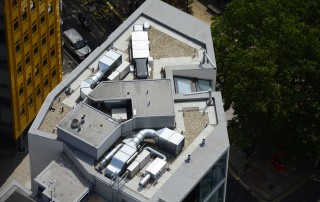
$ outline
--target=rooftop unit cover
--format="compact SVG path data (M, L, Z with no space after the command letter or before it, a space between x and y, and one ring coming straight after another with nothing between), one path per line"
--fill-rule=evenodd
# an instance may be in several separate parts
M135 70L137 79L147 79L148 75L148 59L146 58L138 58L140 59L136 59L134 60L135 66Z

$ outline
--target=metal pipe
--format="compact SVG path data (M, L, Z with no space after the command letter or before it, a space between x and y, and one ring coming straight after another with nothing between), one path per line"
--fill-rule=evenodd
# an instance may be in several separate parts
M99 164L98 169L101 171L103 167L116 153L124 144L122 144L122 143L118 145L112 150L101 160Z
M216 68L216 67L212 61L209 57L207 53L206 52L204 53L206 57L209 62L213 67L215 70Z
M147 174L139 183L140 186L144 187L151 177L151 174Z
M144 150L146 150L156 155L163 160L166 161L167 159L165 155L161 153L150 147L145 147Z
M136 148L139 146L142 141L146 138L153 138L157 136L156 133L156 131L152 129L144 129L140 131L134 136L134 138L130 141L133 142Z

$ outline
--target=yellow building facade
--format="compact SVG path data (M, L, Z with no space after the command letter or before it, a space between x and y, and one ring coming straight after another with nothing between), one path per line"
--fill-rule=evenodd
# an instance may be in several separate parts
M1 139L7 139L17 140L24 132L36 115L49 92L62 80L62 63L61 52L59 0L0 0L0 101L0 127Z

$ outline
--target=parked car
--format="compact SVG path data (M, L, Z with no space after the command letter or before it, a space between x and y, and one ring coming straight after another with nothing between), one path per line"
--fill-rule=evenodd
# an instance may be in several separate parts
M78 56L78 58L82 60L91 53L91 49L90 48L87 44L87 40L86 40L73 28L72 28L63 32L62 39L65 46L72 52L76 55Z

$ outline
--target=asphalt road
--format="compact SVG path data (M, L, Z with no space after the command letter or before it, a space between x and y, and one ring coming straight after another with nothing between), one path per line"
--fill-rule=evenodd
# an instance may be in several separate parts
M229 173L228 176L227 183L226 202L258 202L258 198L257 200L251 193L251 191L246 189L239 181L234 179Z

